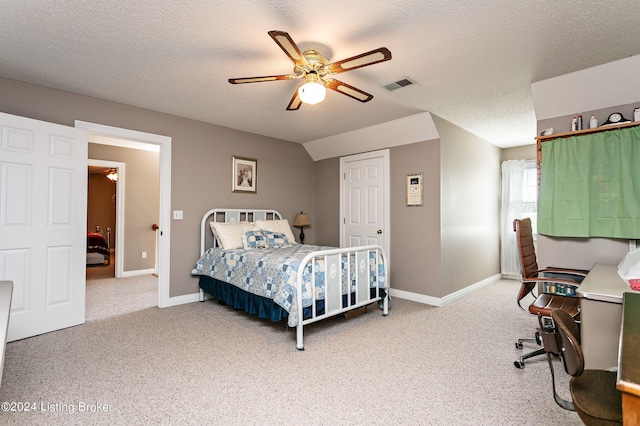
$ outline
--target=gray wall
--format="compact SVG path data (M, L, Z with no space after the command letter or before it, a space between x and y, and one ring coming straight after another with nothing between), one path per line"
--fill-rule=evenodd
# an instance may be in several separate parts
M159 153L155 152L98 144L89 143L88 155L90 159L106 160L125 163L125 183L124 198L120 194L119 201L125 203L124 222L123 272L151 269L155 268L156 244L156 232L152 230L152 225L159 223ZM147 253L147 258L143 259L141 255L143 251ZM114 231L111 238L115 238ZM112 242L112 247L116 246Z
M500 273L498 228L499 224L500 150L493 145L434 115L434 121L442 138L390 148L390 215L391 229L390 254L392 288L417 294L440 298ZM339 244L339 157L316 162L316 211L321 218L316 218L315 231L324 243L335 245ZM406 174L424 173L424 207L406 207Z
M423 295L438 297L442 295L441 265L440 198L440 139L395 147L390 149L391 237L391 272L390 281L393 288ZM424 206L406 206L406 175L415 173L424 173Z
M310 218L312 225L316 232L316 244L336 247L340 247L340 206L339 202L340 184L340 159L336 157L315 162L315 218Z
M500 183L500 148L434 115L434 121L441 137L441 192L442 274L443 288L439 296L443 296L500 273L499 231Z
M116 212L116 206L113 202L112 198L116 191L116 183L107 179L104 172L92 173L88 174L87 221L87 231L94 232L97 225L104 229L111 228L112 232L110 242L110 248L115 248Z
M184 210L184 220L172 221L170 297L196 293L197 281L190 274L199 252L199 224L203 213L213 207L240 208L273 208L279 210L292 224L297 212L304 211L310 215L312 226L305 230L306 242L314 244L339 245L339 159L335 158L314 163L302 145L71 93L0 78L0 110L12 114L70 126L79 120L168 136L172 137L172 209ZM435 297L442 297L499 273L498 230L499 148L443 120L433 117L442 139L391 148L391 254L392 271L390 279L394 288ZM258 159L258 194L231 194L231 159L232 155ZM425 173L425 206L407 208L405 198L405 174L417 172Z
M74 127L74 121L79 120L172 137L172 156L171 209L184 210L184 220L171 221L170 297L197 293L197 279L189 275L199 255L199 230L202 214L212 207L241 208L277 208L292 224L296 213L302 210L309 213L314 221L314 163L301 145L125 105L8 79L0 78L0 110L7 113ZM257 194L231 194L231 159L233 155L258 159ZM315 243L314 226L305 231L306 242Z
M596 263L604 263L615 264L619 263L629 249L628 240L600 238L559 238L539 235L537 248L538 262L541 267L554 266L589 269ZM611 112L621 112L625 118L633 120L633 110L638 104L628 104L592 111L583 112L583 127L588 128L589 119L593 113L600 124L604 123ZM568 115L537 121L538 133L549 127L553 127L555 133L567 132L571 130L571 123L573 115Z
M536 160L537 151L535 141L531 145L527 145L515 147L505 148L501 150L501 161L516 160Z

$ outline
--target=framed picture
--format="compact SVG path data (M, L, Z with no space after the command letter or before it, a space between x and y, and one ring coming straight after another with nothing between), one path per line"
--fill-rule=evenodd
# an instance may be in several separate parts
M417 174L411 174L407 175L406 187L407 193L407 206L423 206L423 173Z
M257 160L232 156L232 192L255 193L257 192Z

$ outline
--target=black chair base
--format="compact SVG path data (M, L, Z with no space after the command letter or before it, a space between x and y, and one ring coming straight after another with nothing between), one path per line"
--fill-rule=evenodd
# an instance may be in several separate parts
M544 348L542 348L532 352L522 355L518 360L514 361L514 367L521 369L525 368L524 360L537 356L546 354ZM534 342L538 344L538 345L542 345L542 338L540 332L536 331L534 339L519 339L515 344L516 349L523 349L523 342Z
M545 353L544 347L535 351L526 354L520 357L518 360L514 361L514 364L516 368L523 369L525 368L524 360L537 356L546 354Z

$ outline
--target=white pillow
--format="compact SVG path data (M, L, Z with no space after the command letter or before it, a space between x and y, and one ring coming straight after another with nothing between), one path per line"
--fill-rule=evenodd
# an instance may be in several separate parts
M217 222L210 222L210 226L218 243L221 248L226 250L231 249L238 249L243 248L243 244L242 235L244 231L248 229L250 230L254 228L253 224L246 222L229 223Z
M296 244L295 236L294 236L288 221L289 220L285 219L281 220L257 220L254 225L259 228L264 230L283 233L287 237L289 244Z

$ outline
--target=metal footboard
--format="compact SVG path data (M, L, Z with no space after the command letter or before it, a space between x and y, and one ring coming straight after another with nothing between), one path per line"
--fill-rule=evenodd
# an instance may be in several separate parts
M304 350L303 339L303 329L305 325L343 313L382 300L383 315L387 316L389 307L389 277L387 260L383 247L376 245L331 249L318 251L311 253L304 258L297 271L297 304L299 321L296 327L297 340L296 345L298 350ZM311 316L304 320L303 293L303 273L310 263L311 273ZM324 313L317 313L317 285L322 286L324 297ZM320 285L316 281L318 263L323 263L324 279ZM375 295L371 297L371 284L375 280ZM343 294L346 294L346 305L343 307ZM385 281L384 286L380 287L381 280ZM352 300L352 291L356 300Z

